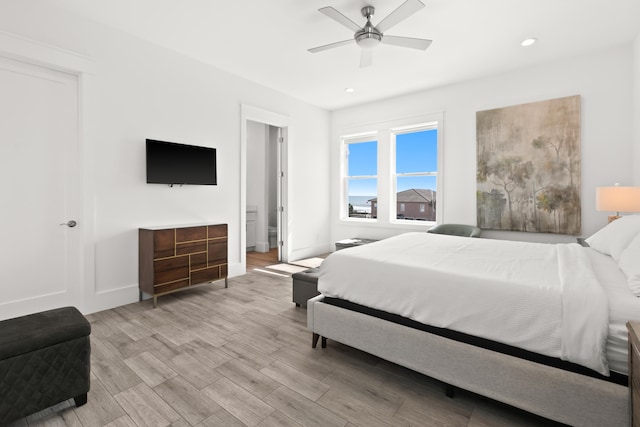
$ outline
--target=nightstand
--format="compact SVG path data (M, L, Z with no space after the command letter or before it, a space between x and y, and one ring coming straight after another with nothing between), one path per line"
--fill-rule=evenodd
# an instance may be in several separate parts
M640 333L640 322L628 322L627 327L628 331L629 363L628 373L629 383L630 409L630 415L631 425L634 427L640 427L640 341L639 337Z

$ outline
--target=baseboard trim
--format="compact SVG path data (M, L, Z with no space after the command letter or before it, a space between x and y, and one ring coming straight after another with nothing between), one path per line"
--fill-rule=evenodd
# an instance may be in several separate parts
M87 296L85 303L84 310L85 314L93 313L125 305L139 301L139 291L138 284L134 284L116 289L97 292L92 295Z
M85 303L83 313L88 314L110 309L129 304L139 302L139 289L138 284L132 284L121 288L97 292L87 297ZM228 264L228 276L229 278L246 274L240 263Z
M269 252L270 248L269 243L267 242L256 242L255 249L256 252L263 252L261 253Z

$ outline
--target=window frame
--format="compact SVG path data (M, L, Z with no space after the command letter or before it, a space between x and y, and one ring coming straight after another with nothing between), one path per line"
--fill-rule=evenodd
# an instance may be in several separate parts
M374 131L349 135L345 135L341 137L341 164L342 162L341 175L342 186L341 195L341 219L351 221L362 221L367 222L376 221L376 218L361 218L349 216L349 184L350 180L376 179L376 193L379 192L379 172L380 146L378 138L378 133ZM348 175L349 161L349 145L354 144L374 142L376 142L376 175L356 175L352 176ZM376 198L379 196L376 194Z
M402 209L398 210L397 193L398 195L398 178L407 177L436 176L436 221L418 221L430 225L435 225L438 221L439 216L438 207L439 203L438 201L440 192L439 185L440 178L439 173L441 166L440 158L441 154L440 134L441 130L438 125L438 122L429 122L424 124L404 126L391 129L392 151L393 149L392 186L393 190L390 195L392 202L390 203L391 213L391 222L404 224L417 222L413 219L398 218L398 215L406 213L406 207L403 202ZM397 171L396 155L397 151L397 136L403 134L414 133L429 130L436 130L437 134L436 158L436 171L411 172L399 173Z
M443 148L444 134L444 112L436 112L427 114L411 116L386 121L370 122L341 127L334 129L334 136L339 144L338 155L339 163L334 171L340 172L334 176L339 187L338 197L333 199L336 203L337 222L347 226L356 223L365 228L411 230L427 230L435 224L444 222L443 210L444 188L444 152ZM400 220L396 219L396 189L397 183L396 176L395 133L419 129L425 127L430 127L437 130L437 143L436 222ZM373 138L377 139L377 155L378 159L377 178L377 218L366 219L360 218L349 218L348 213L348 182L345 178L348 165L348 161L345 151L345 140L353 141L359 139L364 142Z

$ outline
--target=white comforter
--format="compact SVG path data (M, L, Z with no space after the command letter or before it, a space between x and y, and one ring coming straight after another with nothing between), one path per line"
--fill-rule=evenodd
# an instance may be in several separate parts
M339 298L406 317L422 323L470 334L583 365L605 375L610 375L605 353L609 316L607 297L596 278L584 248L576 244L547 244L467 238L425 233L407 233L374 243L335 252L324 261L320 269L318 290L326 296Z

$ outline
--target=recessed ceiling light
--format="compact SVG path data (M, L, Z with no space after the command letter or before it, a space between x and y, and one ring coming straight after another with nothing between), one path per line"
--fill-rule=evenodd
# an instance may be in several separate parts
M356 90L354 88L348 87L343 90L347 93L352 93Z
M537 39L535 38L527 38L521 42L521 45L524 47L530 46L536 43L537 41Z

